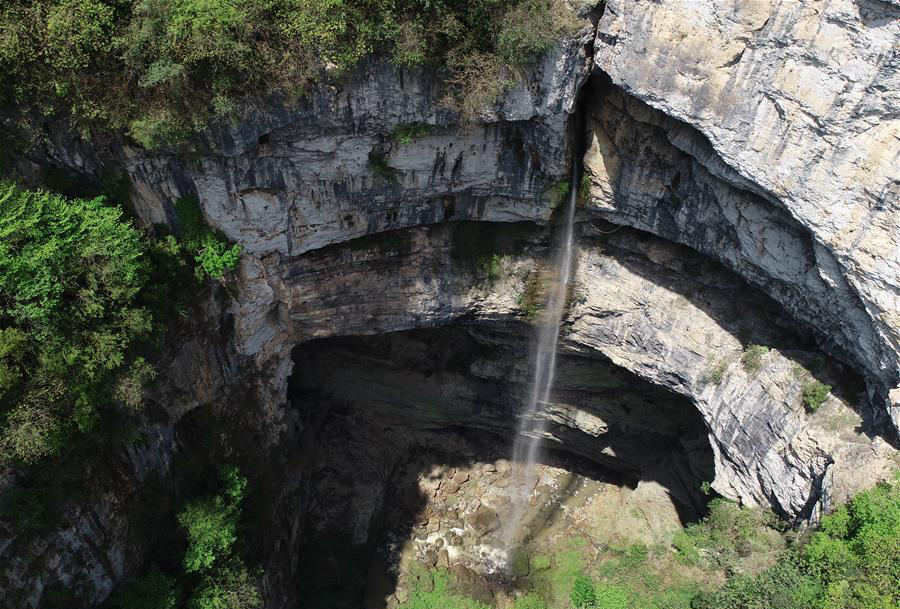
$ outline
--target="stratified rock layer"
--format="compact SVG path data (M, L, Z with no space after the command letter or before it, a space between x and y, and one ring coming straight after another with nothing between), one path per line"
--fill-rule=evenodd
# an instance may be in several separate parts
M718 257L783 302L790 312L820 330L866 374L882 404L886 403L896 426L900 427L900 408L888 396L900 377L900 121L896 110L900 103L900 6L878 0L842 0L829 2L692 0L670 2L610 0L598 27L594 50L595 66L631 95L660 110L663 114L625 108L638 122L651 123L672 145L696 159L700 182L707 184L720 209L695 216L697 201L663 215L675 218L682 240L692 246L701 241L706 252L719 246L714 236L727 237ZM683 197L671 180L676 173L664 168L653 176L663 180L642 184L640 189L652 196L639 203L627 194L605 204L616 208L615 217L638 216L671 239L670 232L653 220L661 206L676 206L668 192ZM688 123L708 140L686 131L674 119ZM801 301L787 293L805 294Z

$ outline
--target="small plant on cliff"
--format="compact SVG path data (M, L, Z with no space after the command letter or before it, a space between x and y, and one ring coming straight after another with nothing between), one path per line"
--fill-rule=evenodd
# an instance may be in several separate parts
M219 232L212 229L205 223L202 211L196 199L190 196L184 196L177 199L174 206L184 246L192 254L196 264L194 269L196 277L201 280L207 278L222 279L226 271L234 269L239 261L243 251L241 244L229 244L226 238Z
M393 139L399 144L404 145L408 145L424 137L427 137L431 132L431 125L420 123L403 123L396 126L392 134Z
M389 165L386 154L374 150L368 154L368 167L371 173L378 178L382 179L389 182L395 182L397 178L396 174L397 170Z
M728 366L728 362L724 360L718 360L704 375L703 380L708 383L717 385L723 380Z
M481 279L481 287L488 289L492 287L503 275L502 261L503 256L496 254L490 256L479 258L477 262L477 269Z
M750 374L755 375L760 370L764 356L769 352L769 348L761 345L752 344L747 347L741 356L741 363L745 371Z
M571 190L571 185L569 181L564 179L554 184L547 190L546 195L550 202L552 208L555 209L564 204Z
M830 385L824 384L818 381L813 381L806 384L803 389L802 398L803 403L807 410L815 413L818 409L827 398L832 388Z
M544 295L545 289L543 280L539 269L534 269L528 276L525 281L523 292L517 297L517 303L528 320L534 320L544 307Z

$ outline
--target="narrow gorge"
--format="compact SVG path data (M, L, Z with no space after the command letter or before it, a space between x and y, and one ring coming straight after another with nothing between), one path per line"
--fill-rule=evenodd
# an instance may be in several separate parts
M202 126L183 143L151 146L127 129L82 129L69 111L43 116L7 103L3 129L34 136L0 156L5 188L91 198L117 176L127 184L122 217L141 230L153 264L192 239L186 208L196 211L199 268L211 251L236 253L217 273L193 271L194 251L147 280L174 286L157 298L168 313L138 359L151 367L134 409L118 387L94 425L105 435L51 451L43 460L0 459L0 608L363 609L569 609L892 607L899 554L883 569L857 557L840 593L811 566L810 547L852 498L882 491L900 507L900 4L889 0L677 0L537 1L468 3L502 15L491 33L499 50L520 5L565 12L566 27L532 58L508 69L498 97L472 113L450 102L457 71L401 61L413 21L386 25L404 34L397 42L375 44L343 73L323 50L321 73L298 97L278 88L242 98L237 113ZM19 267L0 259L0 374L19 348L4 332L18 323L11 304L27 298L12 280ZM809 599L737 605L723 590L752 579L762 588L809 590ZM202 529L218 549L194 572L189 559ZM12 428L25 393L3 392L2 429ZM12 221L2 220L2 258L19 247ZM213 504L223 513L193 529L187 514ZM887 547L900 541L899 507L893 513ZM803 585L777 578L784 563L797 570ZM455 14L450 1L408 10ZM866 606L855 586L870 586L882 596ZM84 289L66 287L63 298L87 302ZM327 40L291 31L300 45ZM2 34L0 63L14 56ZM131 16L156 10L137 2ZM231 590L210 600L214 585Z

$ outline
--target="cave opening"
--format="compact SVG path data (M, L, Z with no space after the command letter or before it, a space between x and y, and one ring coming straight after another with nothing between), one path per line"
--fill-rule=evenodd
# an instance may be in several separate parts
M307 607L389 607L403 600L413 582L408 581L410 564L455 569L454 582L464 582L466 595L488 602L497 594L512 594L524 573L502 569L500 526L510 507L510 496L520 483L508 463L516 427L515 415L528 391L530 325L515 320L393 332L374 336L347 336L315 340L295 346L288 396L303 429L302 459L306 470L299 594ZM713 455L700 414L687 399L643 380L595 353L561 351L554 399L545 414L548 418L538 480L533 487L526 521L529 554L578 527L603 527L614 539L617 530L647 528L650 540L653 527L679 526L703 514L707 499L700 484L713 478Z

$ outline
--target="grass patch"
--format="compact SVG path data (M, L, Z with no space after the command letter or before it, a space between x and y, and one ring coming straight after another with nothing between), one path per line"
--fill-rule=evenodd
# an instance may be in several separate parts
M503 277L503 256L494 253L493 255L480 258L477 262L477 268L480 279L480 286L485 289L490 289L498 281Z
M417 574L414 578L409 599L398 607L404 609L491 609L485 605L475 600L451 592L449 572L445 569L439 568L428 574Z
M723 380L728 367L728 362L724 360L719 360L710 368L705 372L702 380L706 383L717 385Z
M741 364L745 371L754 376L761 369L763 358L770 350L769 348L761 345L751 344L743 352L741 356Z
M532 321L536 319L545 306L545 293L546 287L542 272L536 268L531 271L527 277L524 284L523 290L517 297L517 303L526 319Z

